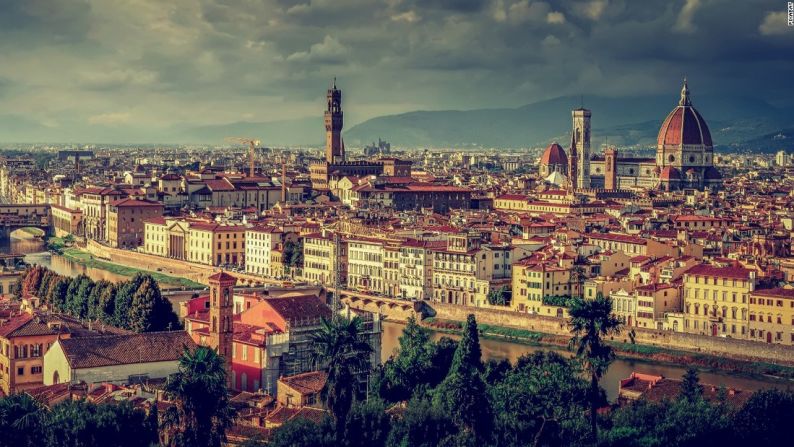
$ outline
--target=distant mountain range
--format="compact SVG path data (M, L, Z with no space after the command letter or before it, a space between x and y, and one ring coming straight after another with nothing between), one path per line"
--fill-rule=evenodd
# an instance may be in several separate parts
M373 118L351 127L343 133L347 147L360 146L383 138L397 147L434 147L477 148L504 147L519 148L543 146L555 140L567 147L570 138L571 110L580 106L580 97L560 97L519 107L467 110L417 111ZM143 129L120 125L109 126L63 123L56 127L47 127L33 121L13 115L0 116L0 141L19 142L184 143L222 144L226 136L258 136L266 146L319 146L323 144L323 117L319 114L315 117L269 122L240 122L212 125L196 125L186 124L159 129ZM762 100L736 96L694 96L693 102L708 123L717 149L752 150L771 152L782 149L794 150L794 108L783 109L775 107ZM584 106L592 110L592 136L595 149L606 141L619 147L648 147L654 145L659 126L678 100L675 95L609 98L594 96L584 98Z
M570 140L571 110L580 106L580 98L561 97L512 109L484 109L465 111L420 111L374 118L353 127L344 134L348 144L359 144L383 138L399 146L463 147L467 146L490 147L537 147L557 140L565 147ZM709 125L713 139L718 146L738 148L764 141L764 150L774 150L777 146L764 135L775 134L782 129L794 127L794 116L790 110L776 108L761 100L739 97L695 97L692 100ZM606 140L620 147L653 145L663 120L677 103L677 99L669 96L645 96L625 98L586 97L583 105L592 111L592 137L595 148ZM780 143L791 148L794 140L777 139Z

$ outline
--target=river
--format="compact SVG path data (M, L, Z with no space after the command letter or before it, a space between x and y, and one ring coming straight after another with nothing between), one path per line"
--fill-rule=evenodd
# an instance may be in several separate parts
M114 282L125 281L127 277L96 268L89 268L58 255L47 252L43 240L30 238L21 233L18 239L17 232L5 246L0 246L0 253L24 253L26 262L44 266L64 276L76 276L83 273L95 280L105 279ZM627 377L634 371L674 378L680 378L685 372L685 368L677 366L636 360L617 359L612 364L601 382L610 400L616 399L619 380ZM764 377L749 377L717 371L700 371L701 383L745 390L755 390L764 388L794 386L794 382ZM507 359L513 362L522 355L542 350L555 350L569 356L568 351L545 347L532 346L506 341L487 339L481 339L481 346L484 359ZM384 321L382 339L382 361L386 359L395 352L404 324ZM436 340L445 334L435 333L432 334Z
M686 368L673 365L629 359L616 359L610 366L607 372L601 381L601 386L606 390L607 396L611 401L617 398L619 381L630 376L633 371L679 379L686 372ZM763 377L750 377L718 371L699 371L701 383L751 391L770 387L783 388L790 386L794 389L794 381ZM573 354L565 350L541 346L533 346L506 341L490 339L481 339L480 343L484 360L494 359L498 360L507 359L513 363L523 355L545 350L552 350L568 356ZM389 358L399 346L398 338L402 333L404 324L392 322L382 322L382 337L381 356L383 361ZM433 331L433 339L437 340L443 336L458 337Z

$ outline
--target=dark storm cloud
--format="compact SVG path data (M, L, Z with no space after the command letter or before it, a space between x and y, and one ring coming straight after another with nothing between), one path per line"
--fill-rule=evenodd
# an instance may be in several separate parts
M626 0L267 0L84 0L0 0L0 108L48 125L123 123L142 126L284 119L316 114L329 81L336 75L344 89L351 122L379 114L418 109L467 108L513 106L566 94L631 95L677 91L682 75L688 75L694 94L743 94L781 102L794 102L789 78L794 70L794 29L785 26L783 1L679 0L630 1Z

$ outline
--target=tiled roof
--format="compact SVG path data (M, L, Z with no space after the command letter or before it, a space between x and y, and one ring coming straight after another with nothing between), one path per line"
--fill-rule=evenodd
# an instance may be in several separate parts
M312 295L306 295L302 296L269 298L265 300L280 316L286 320L298 320L314 318L329 318L332 314L331 310L319 297Z
M315 371L289 376L281 377L279 381L302 394L306 394L319 393L324 387L327 380L327 374L323 371Z
M179 360L185 347L191 348L195 346L194 342L185 331L173 331L171 332L157 332L138 334L73 338L59 341L70 365L73 369L102 367L106 366Z
M702 265L697 265L689 269L685 274L692 275L715 277L734 279L749 279L751 271L742 267L731 266L725 267L719 267L706 264L700 264Z
M214 274L207 279L211 281L222 282L236 282L237 278L234 276L229 274L224 271L220 271L220 272Z
M0 337L4 338L30 336L47 335L54 335L58 334L58 329L50 328L44 320L40 317L31 315L26 313L13 317L0 327ZM62 329L62 334L69 331L66 329Z

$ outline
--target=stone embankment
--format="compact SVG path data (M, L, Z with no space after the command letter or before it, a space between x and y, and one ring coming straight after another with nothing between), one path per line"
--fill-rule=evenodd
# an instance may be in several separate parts
M703 354L745 361L758 361L790 366L794 366L794 348L782 345L761 343L750 341L675 332L634 328L634 342L639 345L653 346L665 349ZM465 321L468 314L474 314L479 323L568 337L570 333L565 320L559 318L505 311L437 303L425 303L426 307L425 314L444 320ZM629 342L628 331L624 330L613 341Z

